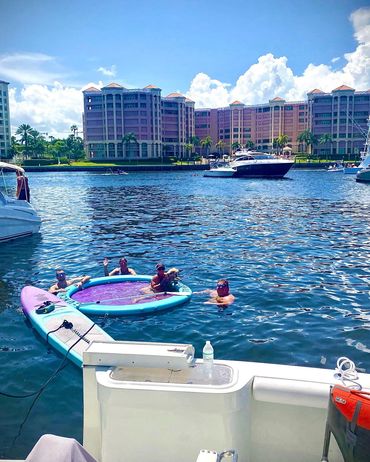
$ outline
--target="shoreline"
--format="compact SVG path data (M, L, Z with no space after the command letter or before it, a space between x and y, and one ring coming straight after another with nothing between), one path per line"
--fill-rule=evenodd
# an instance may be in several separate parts
M63 172L72 171L70 172L86 171L105 172L110 171L113 173L118 173L118 171L130 172L145 171L203 171L209 169L209 164L187 165L172 165L168 164L166 165L132 165L94 166L75 166L71 165L69 166L28 166L23 167L28 172ZM334 162L312 163L301 162L293 164L292 169L326 170Z

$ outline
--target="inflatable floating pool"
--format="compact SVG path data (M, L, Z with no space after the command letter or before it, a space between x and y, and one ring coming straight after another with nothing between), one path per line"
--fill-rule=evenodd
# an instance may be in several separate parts
M171 290L171 292L151 293L143 293L143 290L147 289L151 280L151 276L139 275L133 276L129 275L127 276L116 276L96 278L85 283L82 289L72 286L67 289L66 293L60 295L64 300L86 314L134 315L153 312L168 309L182 304L186 302L191 298L192 292L190 288L181 283L177 283Z
M38 333L52 346L58 351L64 355L68 354L68 358L72 360L77 366L82 366L82 355L92 341L109 341L114 340L98 326L93 323L89 318L64 301L52 294L41 289L31 286L27 286L22 289L21 296L21 300L22 308L24 313Z

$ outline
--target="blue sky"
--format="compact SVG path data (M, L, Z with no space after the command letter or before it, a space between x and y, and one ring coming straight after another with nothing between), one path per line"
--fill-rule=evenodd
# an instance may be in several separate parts
M110 1L105 3L92 0L63 1L45 0L1 0L0 79L11 81L14 125L28 116L35 127L40 125L51 116L40 106L37 111L37 99L52 99L55 105L59 94L65 105L76 104L78 91L87 84L104 84L114 81L130 87L142 87L151 83L161 87L164 95L176 90L195 99L198 106L224 106L235 97L249 104L265 101L277 92L282 97L299 99L314 86L336 85L337 81L360 88L370 84L368 63L353 72L348 67L349 61L345 53L356 53L362 44L369 45L370 2L353 0L270 1L264 0L252 2L247 0L213 1ZM82 106L74 111L71 105L67 121L76 117ZM61 130L62 120L54 123L52 129ZM352 64L362 60L353 56ZM356 33L366 37L360 40ZM361 57L367 54L362 50Z

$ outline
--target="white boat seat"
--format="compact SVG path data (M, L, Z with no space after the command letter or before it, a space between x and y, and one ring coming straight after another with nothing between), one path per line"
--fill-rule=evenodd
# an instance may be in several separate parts
M327 407L329 392L330 388L328 384L299 380L295 380L256 376L253 381L252 391L254 400L259 401L288 405L296 405L300 406L326 409Z

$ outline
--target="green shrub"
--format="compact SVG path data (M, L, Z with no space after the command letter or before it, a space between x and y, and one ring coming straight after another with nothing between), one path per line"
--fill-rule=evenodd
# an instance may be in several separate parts
M23 160L22 165L27 166L44 166L51 165L57 163L55 159L51 159L49 158L47 159L44 158L40 159L29 159Z

